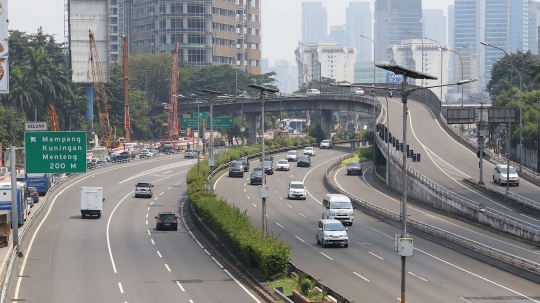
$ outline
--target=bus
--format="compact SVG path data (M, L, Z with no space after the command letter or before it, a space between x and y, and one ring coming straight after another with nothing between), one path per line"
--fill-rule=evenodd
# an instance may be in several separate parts
M27 217L29 210L28 199L29 195L29 191L26 182L17 182L17 195L18 221L18 225L22 226ZM12 202L11 181L2 181L0 184L0 210L12 210ZM11 214L12 222L14 222L13 218L13 214Z
M53 175L51 174L35 173L28 173L30 174L25 174L25 179L28 187L35 187L40 195L45 195L52 185L53 183Z

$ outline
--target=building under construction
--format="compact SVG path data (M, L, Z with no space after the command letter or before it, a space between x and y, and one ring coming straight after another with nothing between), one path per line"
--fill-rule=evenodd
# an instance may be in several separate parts
M245 72L255 74L261 74L261 33L260 6L261 0L109 0L111 51L111 62L121 59L120 47L115 47L121 35L126 32L128 38L130 55L169 52L174 50L174 45L179 42L179 60L186 62L191 65L200 67L223 64L233 65Z

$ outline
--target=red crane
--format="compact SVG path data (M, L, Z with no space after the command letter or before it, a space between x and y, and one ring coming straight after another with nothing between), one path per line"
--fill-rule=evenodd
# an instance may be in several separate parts
M177 107L178 83L179 79L178 60L178 50L179 44L175 43L174 52L172 58L172 65L171 72L170 87L169 104L164 107L168 112L168 118L167 123L164 123L162 127L162 136L164 140L178 140L179 134Z

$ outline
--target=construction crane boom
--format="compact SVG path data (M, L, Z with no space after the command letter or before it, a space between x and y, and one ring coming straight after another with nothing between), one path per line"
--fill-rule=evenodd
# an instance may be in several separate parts
M109 119L107 99L103 74L96 42L94 34L91 30L89 30L90 46L90 57L94 89L94 100L97 105L102 135L101 145L105 147L112 147L112 134Z
M172 57L171 77L170 84L169 105L164 108L168 111L168 117L167 124L163 126L163 135L164 139L169 140L178 140L179 132L177 112L177 102L179 73L178 64L178 48L180 44L176 43L174 49L174 53Z
M51 127L51 131L59 131L59 127L58 122L56 110L54 105L53 104L49 104L50 113Z
M124 137L127 142L131 141L130 137L131 129L130 121L129 106L129 97L128 74L128 47L127 38L126 34L122 34L123 46L123 61L124 83L124 105L125 109L124 118Z

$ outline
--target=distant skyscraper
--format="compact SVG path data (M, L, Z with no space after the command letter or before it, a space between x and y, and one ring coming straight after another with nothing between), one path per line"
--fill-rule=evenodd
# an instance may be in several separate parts
M348 46L348 38L347 34L346 25L339 25L335 26L331 26L330 29L330 40L331 40L337 43L337 45L342 46Z
M539 45L538 41L540 22L540 2L536 1L531 1L529 8L529 31L528 35L529 41L528 45L531 52L535 54L539 54Z
M368 39L359 36L362 35L372 38L372 27L370 6L370 2L351 2L346 10L346 26L348 37L348 47L353 47L357 49L357 62L364 61L373 61L372 49L373 43Z
M510 10L510 51L515 52L518 50L525 51L529 50L528 44L529 38L528 40L529 25L528 27L529 13L529 0L513 0L509 2Z
M474 53L480 53L481 49L480 41L484 41L485 10L486 0L455 0L454 9L454 36L453 44L456 51L458 51L462 48L467 47L471 47Z
M307 44L313 42L324 41L328 39L327 30L327 15L326 8L322 6L322 2L302 2L302 43Z
M435 9L423 9L422 14L423 36L437 41L442 45L447 45L446 20L446 16L443 15L443 10Z
M449 5L448 8L448 45L450 49L454 50L454 29L455 25L454 20L455 16L454 9L454 5ZM449 78L449 82L451 82L455 81L454 74L454 63L455 57L454 59L455 54L452 52L448 52L449 56L450 56L449 65L449 70L448 74Z
M405 32L408 31L421 36L422 34L422 0L375 0L375 28L374 32L376 49L376 61L387 60L387 49L389 45L400 45L402 40L414 38L414 36Z

